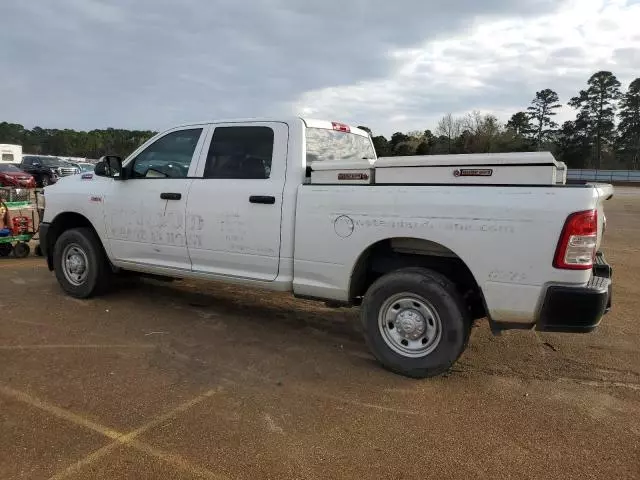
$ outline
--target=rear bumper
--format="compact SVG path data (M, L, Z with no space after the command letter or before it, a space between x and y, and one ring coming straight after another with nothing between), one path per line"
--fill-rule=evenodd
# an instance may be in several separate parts
M612 268L606 262L602 253L598 252L590 281L584 286L580 287L561 285L554 285L547 288L543 304L537 324L536 329L542 331L578 333L585 333L593 331L599 324L603 316L610 310L612 302Z

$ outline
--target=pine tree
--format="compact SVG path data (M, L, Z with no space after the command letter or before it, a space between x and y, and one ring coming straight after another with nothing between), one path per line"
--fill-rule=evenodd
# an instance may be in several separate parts
M636 78L630 85L627 92L623 96L620 105L620 123L618 128L618 132L620 152L630 165L631 168L640 168L640 78Z
M606 71L599 71L589 79L587 90L581 90L578 96L574 97L570 100L569 105L579 110L577 118L584 126L594 148L594 165L596 169L601 168L603 148L612 144L615 138L615 114L617 102L620 97L620 83L612 72Z
M532 126L531 126L535 147L539 150L543 143L550 133L557 129L558 124L551 119L557 114L556 110L560 107L558 94L554 91L550 89L545 89L537 92L535 97L532 101L530 106L527 108Z

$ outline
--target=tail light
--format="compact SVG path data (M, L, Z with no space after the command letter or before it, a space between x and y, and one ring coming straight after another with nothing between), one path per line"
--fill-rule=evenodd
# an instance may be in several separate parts
M342 123L336 122L332 122L332 126L333 130L349 133L350 133L350 127L347 125Z
M554 259L553 266L560 269L587 270L592 268L596 252L598 223L597 216L597 209L572 213L565 223L556 251Z

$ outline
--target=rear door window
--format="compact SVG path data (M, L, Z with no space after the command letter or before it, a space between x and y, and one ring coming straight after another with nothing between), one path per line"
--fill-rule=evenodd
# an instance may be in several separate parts
M207 156L203 178L252 179L269 179L271 174L274 144L274 132L272 128L261 126L233 126L229 127L216 127L213 136Z

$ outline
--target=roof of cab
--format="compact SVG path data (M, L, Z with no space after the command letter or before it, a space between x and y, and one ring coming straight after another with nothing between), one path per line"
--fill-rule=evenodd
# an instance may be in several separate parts
M280 122L291 123L302 122L307 128L314 128L333 129L333 122L339 123L348 127L350 132L362 136L369 136L368 132L362 130L350 125L335 121L304 118L296 116L291 116L287 117L258 117L236 118L219 119L206 121L187 123L170 128L178 128L199 125L211 124L228 123L266 122Z

